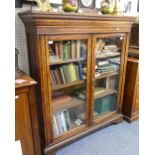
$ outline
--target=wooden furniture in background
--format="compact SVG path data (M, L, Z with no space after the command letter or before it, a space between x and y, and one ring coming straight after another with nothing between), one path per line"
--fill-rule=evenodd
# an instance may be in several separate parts
M41 155L40 141L39 134L38 122L36 106L35 97L35 90L34 90L36 83L33 79L26 75L21 75L21 76L16 78L15 89L16 96L15 97L15 141L20 140L21 144L22 152L23 155Z
M129 122L131 122L137 119L138 119L139 115L139 79L138 81L139 77L138 73L139 71L139 60L135 58L128 58L126 73L126 79L124 91L123 109L124 119L128 121Z
M115 16L93 15L70 13L43 13L26 11L28 12L18 13L21 19L25 25L27 37L31 76L38 81L37 90L37 101L40 118L40 134L42 141L42 149L45 155L54 155L56 150L83 136L109 124L122 122L124 116L121 114L125 74L127 58L127 53L131 26L134 20L134 17ZM79 41L83 42L81 48L85 49L84 59L79 58L77 55L75 60L73 57L74 52L63 52L62 57L60 51L56 44L61 44L70 51L70 48L67 48L72 41L75 41L77 46ZM109 58L117 58L118 64L113 69L114 71L98 74L95 66L99 65L102 61L106 61L110 62ZM100 51L98 51L99 45L98 47L99 42L106 45L115 45L113 46L107 46L107 48L115 48L116 55L106 56L100 55ZM64 100L56 104L55 96L59 94L61 93L66 95L66 99L73 101L71 102L62 103ZM62 75L69 71L67 70L62 73L59 72L60 67L64 67L64 65L70 68L74 73L70 76L70 70L64 79ZM85 72L85 76L78 77L76 69L78 64L82 64L82 69L81 73ZM107 81L111 81L112 79L115 81L115 85L108 83L107 85ZM76 94L80 92L79 88L83 90L84 94L78 95ZM100 87L102 93L95 92L98 87ZM51 57L56 59L57 61L51 60ZM64 82L66 78L70 82ZM76 53L79 48L79 45L76 49ZM61 60L57 59L61 55ZM79 79L75 81L71 81L74 79ZM55 49L51 49L54 45ZM65 120L63 115L66 115ZM66 110L63 113L62 110ZM57 116L59 114L62 116Z
M124 116L125 117L123 118L129 122L131 122L138 119L139 117L139 23L137 22L133 24L131 34L129 47L128 54L128 59L127 63L126 76L124 93L123 106L123 110L122 112Z

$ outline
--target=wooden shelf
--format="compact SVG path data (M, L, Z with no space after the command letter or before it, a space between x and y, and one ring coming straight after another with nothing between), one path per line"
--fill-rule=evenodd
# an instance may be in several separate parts
M73 86L80 85L80 84L84 84L85 82L85 80L81 80L77 81L71 82L67 84L63 84L54 86L52 86L52 90L56 90L66 88Z
M117 93L117 91L113 89L106 89L103 93L96 95L94 93L94 99L98 99L112 94Z
M100 76L96 77L95 76L95 80L96 80L108 77L114 76L120 74L117 72L109 72L107 73L101 74Z
M50 65L56 65L69 63L83 61L87 59L85 58L78 58L76 59L72 59L66 60L62 60L50 62Z
M73 108L71 107L79 106L85 103L85 101L75 97L73 97L70 102L65 103L61 104L53 104L53 111L54 113L60 111L64 109Z

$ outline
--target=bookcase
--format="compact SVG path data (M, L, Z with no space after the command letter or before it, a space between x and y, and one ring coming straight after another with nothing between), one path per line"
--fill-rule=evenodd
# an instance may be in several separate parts
M45 13L30 11L26 11L28 12L18 13L25 26L27 38L30 68L31 75L38 83L36 91L37 97L37 101L40 125L40 134L43 154L48 155L55 154L55 151L75 140L109 124L118 123L123 120L123 116L121 113L125 74L127 57L127 52L131 27L135 17L133 17L95 15L72 13Z
M126 71L126 78L125 82L124 95L122 112L124 116L124 119L128 121L128 122L132 122L138 119L139 117L139 23L137 20L132 26L131 35L129 45L128 53L128 57Z

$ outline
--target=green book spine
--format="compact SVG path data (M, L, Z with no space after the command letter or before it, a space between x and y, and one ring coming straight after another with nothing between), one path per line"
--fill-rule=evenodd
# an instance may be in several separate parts
M65 45L65 52L64 50L65 56L65 60L68 60L69 59L68 46L66 42Z

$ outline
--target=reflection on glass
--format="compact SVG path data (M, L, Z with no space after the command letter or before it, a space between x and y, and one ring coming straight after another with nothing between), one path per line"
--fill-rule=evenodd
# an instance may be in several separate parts
M122 44L122 37L115 37L111 38L107 38L101 39L103 38L97 39L96 48L96 57L95 76L95 80L94 99L94 118L104 115L110 112L118 110L117 109L117 94L119 75L121 50Z
M85 124L85 113L86 93L87 61L87 40L68 40L66 41L49 41L49 55L50 67L52 91L52 99L53 121L53 129L54 137L56 137L66 132L82 125Z

